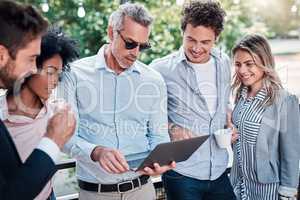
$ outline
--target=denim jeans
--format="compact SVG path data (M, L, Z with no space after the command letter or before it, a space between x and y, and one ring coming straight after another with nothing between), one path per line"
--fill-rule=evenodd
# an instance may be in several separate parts
M172 170L165 173L162 177L163 182L166 192L168 200L235 200L236 198L233 192L233 190L228 177L226 173L222 174L218 179L212 181L208 180L199 180L187 177L180 174Z

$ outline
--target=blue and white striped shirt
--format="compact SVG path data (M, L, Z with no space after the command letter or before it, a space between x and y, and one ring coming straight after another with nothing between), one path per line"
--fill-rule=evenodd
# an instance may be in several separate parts
M256 95L255 97L247 97L248 91L248 87L242 87L241 96L234 109L232 116L233 123L238 130L239 134L239 138L235 144L233 149L234 153L234 160L230 178L233 186L233 188L238 200L278 200L278 193L279 183L261 184L258 180L256 170L256 143L264 111L265 111L265 104L269 99L265 89L261 89Z

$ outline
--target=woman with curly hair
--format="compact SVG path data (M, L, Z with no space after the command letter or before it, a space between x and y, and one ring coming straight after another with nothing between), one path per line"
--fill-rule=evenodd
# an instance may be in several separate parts
M69 69L68 63L72 61L78 57L78 52L74 41L63 34L59 28L52 28L42 37L41 52L37 59L37 65L38 73L26 78L24 82L19 89L17 88L13 91L8 91L6 101L7 99L7 110L5 123L16 145L19 154L23 162L25 161L40 141L46 132L47 124L53 113L56 103L48 100L54 88L56 88L61 72ZM38 200L55 199L51 181L50 181L35 199Z
M235 68L235 73L233 85L233 89L235 96L235 106L232 116L232 121L238 133L239 137L234 145L234 161L231 174L231 181L238 200L273 200L294 199L297 192L298 179L299 175L299 161L300 149L298 144L300 140L299 109L299 102L297 97L289 93L282 87L281 82L275 70L275 64L268 41L263 36L254 34L245 36L242 40L237 43L233 49L233 60Z

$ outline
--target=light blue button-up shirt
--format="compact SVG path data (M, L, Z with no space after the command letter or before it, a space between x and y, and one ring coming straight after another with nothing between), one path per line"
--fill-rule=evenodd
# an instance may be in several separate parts
M210 135L210 138L186 161L177 164L175 171L183 175L201 180L216 180L225 170L228 163L228 154L225 149L221 149L217 146L215 138L213 135L216 130L223 128L226 123L226 112L229 101L231 72L230 71L230 61L228 56L216 49L213 49L211 53L211 59L214 59L216 68L217 106L216 113L212 116L210 115L206 101L199 88L196 75L194 69L188 63L182 47L180 50L165 57L154 61L150 66L152 67L161 73L167 85L168 99L168 114L169 122L177 124L192 131L196 135Z
M70 141L65 146L65 151L73 157L77 159L77 177L81 180L94 183L101 183L108 184L136 178L139 174L132 172L128 172L121 174L109 174L100 167L99 163L92 161L90 157L92 151L97 145L118 149L124 155L132 158L132 155L152 150L157 144L170 141L167 130L167 97L166 86L160 74L147 66L137 61L128 69L118 75L109 68L106 64L104 56L105 46L103 46L95 56L84 58L71 64L71 72L66 73L58 89L58 94L70 103L77 116L77 131Z

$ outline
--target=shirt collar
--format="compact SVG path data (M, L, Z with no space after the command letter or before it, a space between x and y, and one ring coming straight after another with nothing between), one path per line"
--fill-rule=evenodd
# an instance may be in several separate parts
M96 57L94 66L96 69L105 70L109 72L115 73L114 72L111 68L110 69L107 65L105 59L105 55L104 57L105 50L108 46L108 44L105 44L99 49L97 54ZM141 69L139 65L140 63L137 61L135 61L132 66L125 70L127 72L136 72L140 74L141 73Z
M177 58L177 64L183 61L187 61L187 58L184 52L183 46L181 46L179 50L179 54Z
M255 99L257 99L261 101L264 101L265 100L267 96L267 92L265 88L263 88L256 94Z
M256 99L260 101L264 101L265 100L267 96L267 92L265 88L260 89L259 91L254 98L255 99ZM242 89L241 94L241 96L243 99L247 99L248 87L246 86L245 85Z
M7 122L16 124L20 124L33 123L33 122L42 118L46 117L47 114L49 114L48 101L44 102L43 106L35 118L31 118L23 115L17 115L13 114L11 115L7 113L7 114L6 118Z
M247 86L244 86L241 91L241 96L244 100L245 99L247 98L248 88Z
M8 111L6 97L6 92L0 95L0 118L3 122L7 117Z

